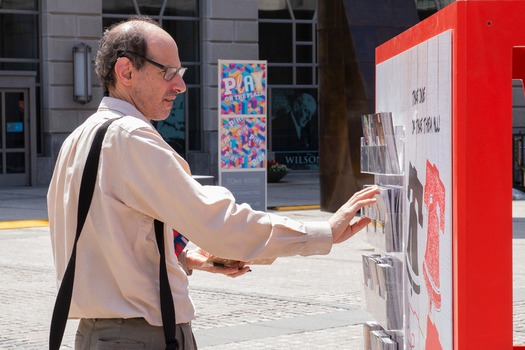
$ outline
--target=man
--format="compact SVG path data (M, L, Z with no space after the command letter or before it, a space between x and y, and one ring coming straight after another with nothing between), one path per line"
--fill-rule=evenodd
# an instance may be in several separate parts
M317 109L317 102L311 94L304 92L300 92L290 97L291 102L288 110L284 113L276 113L275 119L272 119L272 147L274 151L294 151L317 150L318 144L317 125L311 125L310 122L316 113Z
M377 188L366 189L357 193L327 222L305 224L267 213L255 211L245 204L238 205L230 192L218 186L202 186L192 178L188 165L162 138L149 122L166 118L169 114L176 96L186 90L177 45L170 35L148 18L139 17L111 27L103 35L96 59L97 71L106 92L97 112L89 118L66 139L59 154L48 194L48 206L51 236L58 283L62 280L72 249L81 176L96 129L106 120L121 116L109 126L102 147L96 184L90 209L78 245L74 286L69 317L81 319L75 342L78 349L95 349L97 343L112 346L124 344L128 347L144 344L151 348L164 348L164 340L158 288L159 254L155 239L154 218L164 222L166 226L181 232L203 250L191 252L179 263L175 254L171 229L165 228L164 244L167 248L166 262L177 321L176 335L182 349L197 349L189 323L195 318L195 310L188 294L187 270L202 269L219 272L203 264L209 254L241 261L295 255L327 254L334 243L343 242L370 222L365 217L350 224L360 207L373 203ZM249 269L233 267L220 271L231 276L241 275Z

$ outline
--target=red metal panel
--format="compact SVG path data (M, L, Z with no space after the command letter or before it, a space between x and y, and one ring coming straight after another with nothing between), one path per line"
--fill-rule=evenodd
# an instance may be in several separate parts
M520 46L518 47L514 47L513 52L513 73L512 75L513 79L518 79L522 81L522 84L524 80L525 82L525 47Z
M512 152L511 145L512 123L512 50L519 26L513 27L516 21L512 14L523 13L525 2L491 1L473 2L464 2L465 12L458 22L465 24L465 43L463 64L459 66L458 78L465 81L464 90L458 92L458 97L465 106L465 115L458 114L454 119L466 121L457 125L458 130L457 139L464 137L464 143L454 152L465 154L464 168L457 168L456 178L463 178L464 188L457 188L458 202L463 204L464 211L456 211L456 220L463 223L466 230L456 232L457 237L465 235L461 245L458 240L456 269L464 272L466 279L457 281L457 288L466 288L465 298L457 300L458 305L465 302L467 306L463 314L455 315L457 348L484 349L512 349L512 313L512 206L511 199L512 181L511 176ZM513 4L521 4L521 10Z
M376 64L384 61L446 30L453 29L453 188L454 328L454 349L512 349L512 255L511 156L512 105L513 47L525 45L525 1L465 0L456 2L376 49ZM515 58L514 66L521 59Z

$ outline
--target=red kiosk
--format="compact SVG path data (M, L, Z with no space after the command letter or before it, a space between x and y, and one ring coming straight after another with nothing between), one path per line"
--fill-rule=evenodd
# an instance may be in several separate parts
M428 290L424 303L411 305L413 315L418 315L417 307L424 308L428 305L429 310L420 310L425 319L413 317L417 325L405 335L412 347L431 349L499 349L525 349L525 346L513 345L512 225L511 180L512 79L524 79L525 73L525 0L458 0L437 13L376 49L376 64L378 68L407 53L403 59L411 65L418 58L432 60L450 57L450 62L436 64L429 62L430 70L445 70L445 80L416 67L417 74L427 74L425 79L407 79L407 97L405 110L416 111L413 115L404 115L413 125L404 125L408 140L415 139L425 133L435 138L436 130L447 133L447 118L439 113L431 114L431 110L450 110L449 136L450 142L450 168L441 166L438 173L434 161L428 161L425 181L433 174L450 179L449 184L450 242L450 261L428 267L431 257L420 265L422 289ZM376 110L393 113L381 90L379 79L376 88L380 97ZM439 270L439 266L450 266L449 280L439 284L431 276L446 273L446 269ZM450 320L449 326L441 330L436 317L437 313L444 313ZM433 99L441 99L441 106L422 107L421 98L430 105ZM426 237L427 250L419 248L420 255L427 255L430 238ZM418 149L412 152L417 156L421 155L421 143L414 143ZM437 232L443 233L437 238L442 242L446 229L437 227ZM450 297L450 313L446 314L447 292ZM434 259L447 259L445 253L439 253ZM394 99L405 99L402 89ZM444 217L434 218L439 225L443 225ZM391 78L404 71L384 75ZM450 96L441 96L442 91L450 91ZM422 115L422 108L428 108L428 115ZM404 291L409 296L414 295L414 291ZM421 134L418 130L418 123L422 123ZM437 203L438 212L444 208Z

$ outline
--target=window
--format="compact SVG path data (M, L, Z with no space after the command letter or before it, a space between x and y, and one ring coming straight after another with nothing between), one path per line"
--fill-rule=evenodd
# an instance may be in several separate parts
M39 41L40 33L39 0L2 0L0 3L0 70L13 71L31 71L36 72L36 99L35 103L37 114L37 153L42 153L42 135L40 94L41 88L40 77L40 46Z
M317 0L258 0L259 14L259 59L268 61L268 82L270 133L270 147L276 160L287 165L290 169L318 169L317 71L317 57L316 52L317 38L316 34L317 14Z
M272 85L300 85L304 87L317 86L316 26L317 14L317 0L259 0L259 59L268 61L268 82Z
M419 20L423 20L433 14L455 1L456 0L416 0L416 7L418 12Z

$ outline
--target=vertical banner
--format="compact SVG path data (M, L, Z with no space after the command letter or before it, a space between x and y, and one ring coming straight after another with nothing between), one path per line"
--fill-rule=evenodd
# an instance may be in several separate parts
M238 203L246 203L256 210L266 210L266 170L267 148L267 82L266 61L235 61L219 60L218 64L219 130L219 184L229 189L234 195Z
M377 65L376 86L376 107L377 111L392 112L394 125L404 125L404 193L404 237L405 349L453 349L453 315L452 214L452 31L447 31Z

